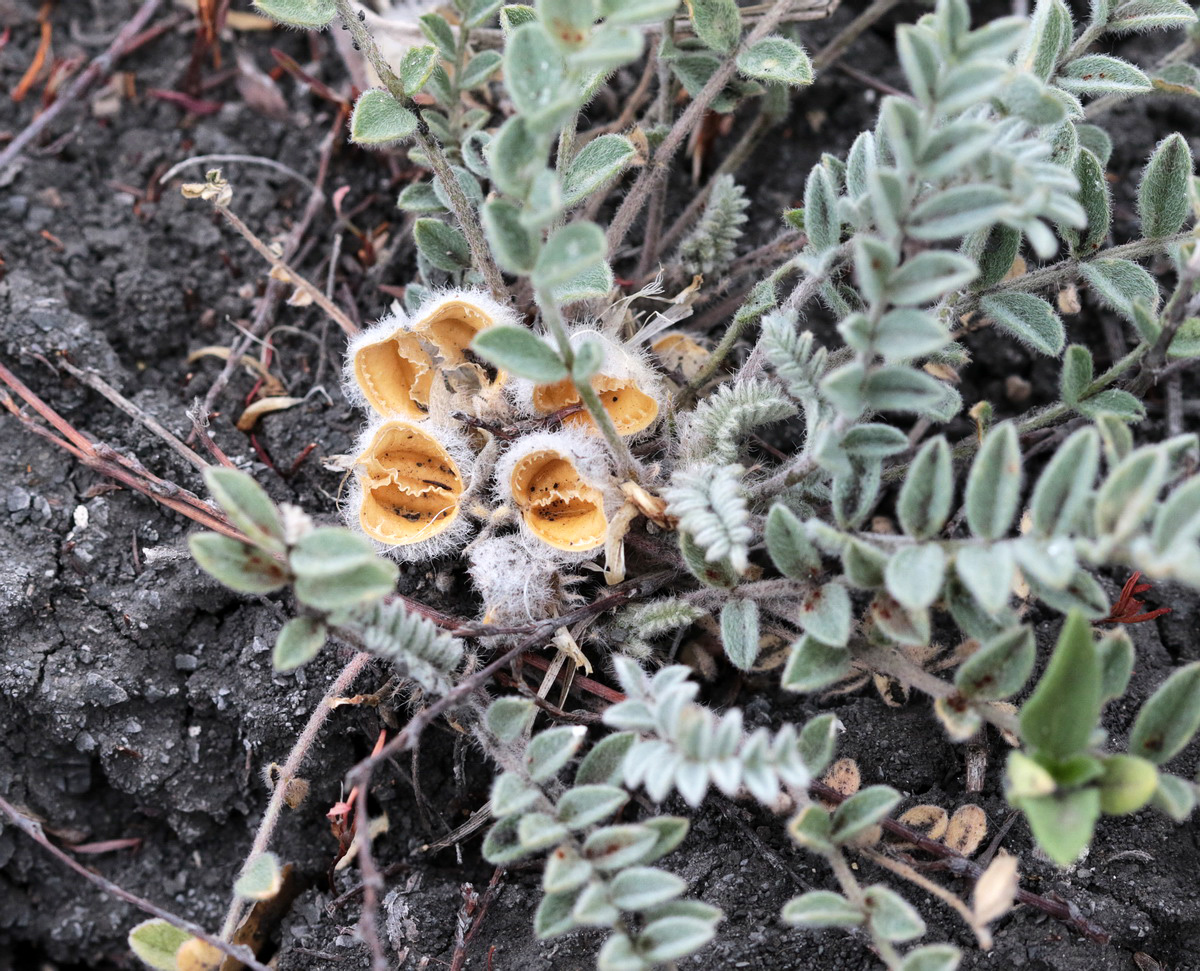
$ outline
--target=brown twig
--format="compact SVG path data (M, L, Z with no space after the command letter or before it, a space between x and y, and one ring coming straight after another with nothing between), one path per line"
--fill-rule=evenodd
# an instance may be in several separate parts
M110 74L115 64L131 49L139 33L154 15L164 0L146 0L140 8L118 33L106 50L94 59L61 96L47 109L31 121L27 127L18 134L0 154L0 171L10 164L61 112L68 105L77 105L84 102L84 95L91 86Z
M233 945L208 932L203 928L160 907L147 900L128 891L87 868L49 841L41 824L18 810L1 796L0 810L19 829L36 842L62 863L104 892L134 906L143 911L167 922L216 948L229 957L241 962L254 971L269 971L268 967L258 961L249 947Z

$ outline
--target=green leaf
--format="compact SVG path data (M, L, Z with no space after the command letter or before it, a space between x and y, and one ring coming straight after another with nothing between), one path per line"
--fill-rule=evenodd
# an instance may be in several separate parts
M848 454L866 459L882 459L906 451L908 447L908 439L902 430L890 425L867 423L853 426L846 434L842 441L842 447Z
M595 0L538 0L537 6L539 17L550 37L559 48L565 51L573 50L585 45L589 38L591 29L595 22L597 14Z
M1058 759L1064 759L1086 750L1100 713L1101 670L1090 627L1081 612L1072 611L1068 617L1046 670L1034 691L1019 712L1022 738L1035 749Z
M456 39L452 28L448 21L437 13L429 13L421 16L418 20L419 28L426 38L433 42L446 60L453 62L456 58L457 50Z
M1197 799L1197 791L1194 785L1179 777L1159 772L1157 788L1152 798L1152 805L1169 816L1178 823L1182 823L1190 816L1196 805Z
M1037 843L1053 861L1062 866L1067 866L1076 860L1090 841L1100 813L1100 794L1098 789L1087 788L1069 792L1040 796L1021 800L1019 806L1025 814Z
M193 938L189 933L161 919L151 919L140 923L131 929L127 939L129 947L140 960L157 971L177 971L175 956L180 947Z
M955 573L982 608L989 613L996 613L1004 607L1008 600L1013 581L1014 559L1012 548L1009 544L996 544L988 546L961 546L955 555Z
M641 825L655 833L655 842L642 859L642 863L651 863L670 853L683 841L689 831L690 823L686 818L674 816L659 816L648 819Z
M991 287L1003 280L1010 271L1021 246L1022 236L1020 231L1004 225L996 225L985 235L981 233L977 234L964 243L964 249L977 261L979 268L979 275L973 283L973 289L978 291ZM990 140L992 130L988 128Z
M364 537L340 527L319 527L301 538L290 552L289 563L293 572L298 576L323 577L341 573L377 559L371 543Z
M1021 456L1015 426L1008 421L992 428L986 435L969 473L964 503L968 522L973 534L986 539L997 540L1007 533L1017 509L1021 488Z
M840 582L834 581L812 590L800 599L794 621L803 629L808 636L834 647L843 647L848 643L852 621L852 609L848 592Z
M416 115L398 102L388 91L381 89L371 89L364 92L355 104L350 124L350 139L357 144L369 146L390 145L405 139L416 130L418 123Z
M908 232L915 238L925 240L940 240L958 238L991 226L1006 216L1012 216L1014 212L1008 193L998 186L980 183L955 186L934 193L923 200L913 209Z
M283 627L275 642L272 658L273 668L279 672L289 671L305 665L314 658L324 645L327 637L327 628L323 622L315 618L303 616L290 619Z
M826 855L835 849L830 839L832 825L831 814L816 803L808 803L788 824L788 834L798 845L815 853Z
M962 958L962 952L957 948L948 944L935 944L921 947L908 952L901 963L899 971L956 971Z
M830 713L811 718L801 730L798 746L799 753L805 766L812 775L822 772L832 758L838 732L844 730L836 716Z
M611 269L607 262L600 262L584 270L566 282L550 288L551 296L558 305L565 305L584 300L606 298L614 285L614 277Z
M651 921L637 937L637 950L646 960L655 964L674 961L692 954L713 939L716 933L715 922L695 917L679 915ZM699 0L694 0L698 6Z
M733 598L722 608L720 621L722 642L727 656L732 664L740 670L747 671L751 669L758 655L759 645L759 625L757 604L753 600L738 598Z
M688 9L696 35L705 46L720 53L727 54L733 50L741 35L741 23L740 12L735 0L688 0Z
M867 406L877 411L893 411L919 414L935 406L942 400L944 386L928 374L909 367L894 365L877 368L866 378L863 393Z
M932 605L940 592L945 574L945 555L941 547L933 544L924 544L901 549L889 559L885 572L885 580L889 593L902 605L911 610L922 610Z
M500 13L500 23L506 37L525 23L537 22L538 18L536 10L533 6L524 4L509 4L502 7Z
M568 282L582 273L591 270L604 263L607 249L604 233L597 224L590 222L576 222L560 228L551 235L537 260L532 276L535 287L539 289L551 288Z
M268 17L281 23L306 29L320 30L329 25L336 15L336 7L333 0L254 0L254 7Z
M815 928L850 927L861 925L865 919L861 910L853 905L842 895L828 891L811 891L790 900L785 904L781 915L784 922L791 925L811 929Z
M687 889L687 882L675 875L657 868L639 866L626 869L617 875L610 884L610 894L613 904L623 911L642 911L676 898Z
M1063 230L1064 236L1071 245L1074 253L1086 257L1098 250L1107 237L1111 221L1111 196L1103 169L1097 157L1085 147L1078 152L1074 167L1074 171L1080 187L1078 197L1086 216L1086 231L1081 234L1073 228ZM1067 127L1073 127L1070 122Z
M1014 694L1022 688L1032 672L1036 658L1036 645L1032 630L1025 625L1003 632L985 643L958 668L955 677L955 685L961 694L973 700L986 701L1001 700Z
M477 88L489 80L499 69L502 63L502 57L497 51L484 51L471 58L464 68L458 80L460 87L466 90Z
M501 742L512 742L522 735L532 722L536 710L533 702L524 698L506 697L495 700L487 709L486 720L488 731Z
M520 217L520 210L511 202L501 199L491 199L484 204L481 214L483 226L492 252L503 269L515 274L527 274L531 272L536 261L541 241L525 227Z
M1119 58L1099 54L1080 57L1069 63L1059 74L1056 80L1057 85L1067 91L1077 95L1133 94L1145 93L1153 89L1148 77L1134 65Z
M568 87L563 58L546 29L539 22L528 22L518 27L509 34L505 45L504 64L506 90L518 112L527 117L531 123L536 123L539 117L554 111Z
M580 858L568 847L563 847L561 852L554 852L547 857L543 874L543 890L548 894L557 894L578 890L592 875L594 871L590 864Z
M1030 510L1034 534L1049 537L1071 534L1090 493L1099 465L1099 438L1094 428L1082 428L1071 435L1056 452L1038 480L1031 499Z
M578 785L564 793L557 803L557 818L569 828L575 830L591 826L613 815L628 801L629 797L624 789L612 785L602 784Z
M250 594L265 594L279 589L287 583L288 575L283 566L264 550L216 533L205 532L189 536L189 549L197 564L221 583L238 592Z
M896 45L900 63L909 86L918 101L927 106L934 104L941 59L937 34L931 27L904 24L896 29Z
M915 909L896 893L881 885L873 885L865 889L863 896L869 925L874 933L892 942L903 942L917 938L925 933L925 923Z
M260 901L269 900L277 894L282 884L282 874L278 859L273 852L263 852L251 858L244 867L233 888L235 894L242 899Z
M1065 331L1061 320L1046 301L1032 294L1016 292L991 294L980 301L981 310L998 327L1039 352L1051 356L1057 356L1062 353L1065 341Z
M1179 27L1187 27L1195 24L1197 16L1189 4L1181 0L1130 0L1117 6L1107 23L1107 33L1121 34Z
M570 207L582 201L617 177L630 161L635 151L631 142L623 136L614 134L605 134L589 142L570 162L563 180L562 195L564 205Z
M502 4L501 0L465 0L465 26L472 28L482 26L489 20L496 15Z
M1116 754L1104 758L1104 772L1099 781L1102 813L1113 815L1124 815L1138 811L1150 801L1158 786L1158 772L1153 763L1144 759L1130 755Z
M1138 531L1156 503L1158 494L1168 474L1168 464L1163 449L1148 445L1135 451L1118 464L1107 477L1096 496L1093 517L1097 536L1114 544L1128 538Z
M515 772L505 771L495 778L492 785L489 803L492 814L499 818L523 813L537 802L540 794L536 788L527 785L522 777Z
M1174 672L1156 691L1139 711L1130 736L1129 752L1160 765L1170 760L1184 748L1200 728L1200 662L1194 662Z
M294 588L297 599L302 603L317 610L327 612L381 599L394 591L398 570L397 564L376 557L371 561L334 575L317 577L303 576L296 579Z
M896 305L915 305L929 302L952 290L962 287L970 283L978 273L974 262L960 255L946 251L927 251L918 254L907 261L891 274L887 284L887 297Z
M442 203L432 184L428 182L416 182L408 185L400 192L397 201L397 206L403 211L425 214L446 212L446 208Z
M520 816L517 830L519 842L524 849L531 852L538 852L556 846L567 838L568 832L566 827L547 814L539 812L529 812Z
M807 634L792 645L791 652L781 679L781 686L787 690L809 693L820 690L845 677L850 671L850 654L845 648L827 645Z
M401 60L397 73L402 83L405 95L411 97L419 92L431 77L439 59L437 49L428 45L410 47Z
M1193 170L1193 159L1187 142L1179 133L1167 137L1157 146L1144 171L1138 189L1138 208L1144 236L1149 238L1165 236L1179 231L1189 216L1188 186Z
M821 563L820 555L809 539L805 528L791 511L781 503L776 503L768 514L764 534L768 552L775 566L786 576L793 579L810 579L820 571Z
M623 770L625 756L635 741L636 735L632 732L617 732L607 736L592 747L582 760L576 773L574 780L576 786L595 784L613 785L619 783L623 777Z
M550 346L527 329L513 325L502 325L488 328L476 335L471 344L472 350L501 369L541 384L553 383L568 378L568 372L564 363Z
M459 230L440 220L432 218L418 218L414 224L413 231L414 240L422 256L438 269L448 273L457 273L471 266L470 248L465 237Z
M758 41L740 54L737 59L737 68L742 74L759 80L797 86L811 85L813 78L812 63L802 47L780 36L770 36Z
M837 206L837 195L829 175L824 166L815 164L806 181L804 199L804 230L808 236L809 244L815 252L821 253L833 248L840 241L841 227Z
M526 194L536 174L544 169L547 149L543 141L534 135L523 117L517 115L508 119L500 128L485 150L492 179L497 187L505 193L522 197Z
M924 444L911 464L897 499L896 510L901 527L905 534L919 540L931 539L942 529L949 515L954 493L953 466L949 447L944 437L938 435Z
M1156 552L1165 553L1173 549L1185 549L1200 537L1200 476L1194 476L1173 491L1165 502L1160 505L1155 516L1152 535L1153 545Z
M1072 39L1073 25L1069 10L1061 0L1038 0L1034 10L1029 29L1017 55L1017 64L1027 69L1044 81L1050 78L1060 58L1066 51Z
M832 817L831 839L837 844L845 844L885 819L900 801L901 795L896 790L884 785L873 785L860 790L841 803L835 810Z
M542 940L558 936L575 928L577 924L572 915L575 905L580 894L579 889L558 893L547 893L541 901L535 914L534 927L536 936Z
M594 831L585 839L582 855L598 869L604 871L622 870L629 866L645 862L658 841L658 833L647 825L630 824L603 827Z
M1102 704L1122 696L1127 688L1132 672L1134 660L1134 650L1131 639L1124 628L1118 628L1104 635L1096 645L1101 667L1101 698Z
M1081 265L1081 273L1105 305L1132 322L1135 318L1134 303L1142 299L1152 309L1157 307L1159 299L1158 287L1153 278L1142 266L1127 260L1106 258L1087 261Z
M233 525L243 532L251 543L269 550L279 552L284 549L284 531L277 509L265 491L247 474L234 469L214 466L204 472L205 484Z
M525 763L531 779L536 782L544 781L553 777L572 759L585 739L587 729L578 725L549 728L533 736L526 750Z
M1094 370L1090 351L1082 345L1071 345L1067 348L1064 358L1060 381L1060 388L1063 401L1069 405L1076 406L1088 390L1092 382Z

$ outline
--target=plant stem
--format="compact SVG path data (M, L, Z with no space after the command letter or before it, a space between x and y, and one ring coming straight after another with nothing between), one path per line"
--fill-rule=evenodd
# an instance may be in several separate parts
M427 158L434 173L442 182L449 201L470 248L474 265L480 272L493 296L502 303L510 303L511 297L500 270L492 256L476 214L437 139L433 136L418 107L406 93L403 84L382 55L370 32L351 6L349 0L334 0L339 16L356 44L363 52L382 82L395 99L417 117L418 125L413 137Z
M286 273L289 281L311 298L321 309L339 325L346 335L352 337L359 333L359 328L325 293L298 273L253 232L236 214L225 205L214 203L214 207L251 245L268 263L272 268Z
M776 27L786 15L791 5L791 0L777 0L771 8L731 54L725 59L672 127L650 162L642 171L617 211L607 233L608 248L611 257L621 245L656 184L667 175L669 165L686 138L699 122L711 103L735 74L737 57ZM348 0L337 0L342 4Z
M864 894L841 849L836 848L823 854L843 892L852 905L866 913L868 909ZM902 959L890 942L876 933L868 918L867 929L880 957L891 971L897 971L902 963Z
M285 801L288 785L297 775L320 730L332 709L330 705L331 700L344 694L372 657L368 653L360 652L354 655L328 689L312 713L279 773L275 786L246 859L247 863L266 851L279 820ZM234 897L226 916L220 936L224 940L230 940L239 923L246 904L240 898Z
M604 409L589 380L580 379L574 375L574 356L559 309L552 295L546 290L538 290L536 295L537 301L542 310L543 321L558 345L560 353L582 402L597 426L602 432L618 464L618 470L622 475L637 482L639 466L617 431L608 412Z
M1200 245L1197 245L1182 267L1176 287L1161 316L1162 330L1147 354L1131 390L1141 398L1155 381L1166 359L1167 352L1178 331L1194 308L1193 294L1200 276Z

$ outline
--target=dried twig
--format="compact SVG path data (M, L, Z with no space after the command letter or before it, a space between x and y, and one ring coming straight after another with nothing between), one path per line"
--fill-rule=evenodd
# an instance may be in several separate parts
M236 946L208 932L203 928L160 907L147 900L128 891L84 866L48 840L40 823L21 812L0 796L0 810L19 829L40 845L66 866L103 891L173 925L216 948L226 955L256 971L269 971L268 967L258 961L249 947L242 945Z

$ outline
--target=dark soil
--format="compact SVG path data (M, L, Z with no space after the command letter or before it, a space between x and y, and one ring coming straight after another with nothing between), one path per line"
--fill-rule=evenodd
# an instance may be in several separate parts
M305 719L345 659L331 650L296 676L272 673L269 650L289 606L233 596L198 571L186 554L185 537L195 524L88 471L5 413L0 433L0 794L37 817L63 845L135 837L139 846L81 858L106 877L186 917L216 928L268 794L260 770L287 753ZM96 95L60 116L45 141L0 175L0 351L6 364L74 425L185 488L203 491L196 470L145 429L53 366L59 356L101 370L111 384L181 437L191 429L185 412L220 373L219 359L188 360L189 351L233 342L265 286L262 263L206 209L155 183L165 167L191 155L231 152L279 160L311 178L334 110L284 77L285 120L256 111L231 79L199 92L216 110L198 117L152 92L181 90L195 34L184 20L121 63L136 93L108 115ZM1148 812L1102 823L1088 858L1065 872L1037 859L1022 821L1009 830L1003 846L1020 857L1026 887L1069 900L1113 937L1098 945L1034 910L1022 907L999 923L994 951L983 954L944 904L910 891L931 925L928 940L952 940L967 949L966 968L1102 971L1133 968L1137 951L1176 971L1200 968L1197 827ZM448 966L466 883L482 894L493 874L471 837L458 849L426 850L487 801L488 770L448 728L428 733L417 760L377 774L371 807L391 820L376 852L389 877L383 920L395 967ZM673 860L697 897L726 909L721 938L685 967L853 970L877 966L859 937L791 931L777 917L788 896L832 882L823 865L792 847L778 818L715 798ZM316 311L280 306L273 372L310 403L263 418L252 440L233 426L255 378L240 371L220 397L212 437L276 496L331 521L341 475L323 464L348 450L361 421L337 388L342 339ZM337 847L323 814L340 796L344 773L405 716L385 706L338 708L305 768L312 795L281 827L276 850L302 872L308 885L280 930L279 969L364 968L366 954L355 936L357 871L328 874ZM143 916L76 877L13 828L0 827L0 968L134 968L124 935ZM999 788L1005 743L991 735L985 791L966 793L962 750L948 744L922 698L892 709L868 689L828 702L846 726L840 753L858 759L865 783L888 783L916 802L982 805L995 832L1010 814ZM804 174L822 149L841 155L874 113L878 95L835 70L798 101L791 116L739 175L753 195L751 244L771 238L780 208L799 204ZM536 869L507 871L467 952L466 968L590 969L598 940L587 932L546 943L534 941L530 920L540 894ZM1130 696L1107 712L1107 724L1119 741L1139 704L1174 664L1200 658L1200 599L1166 587L1153 594L1174 613L1131 629L1139 659ZM1105 120L1118 145L1110 166L1117 198L1116 238L1130 238L1135 177L1152 145L1168 131L1200 132L1195 108L1166 98L1119 109ZM1032 403L1053 397L1058 366L984 332L973 339L961 390L968 405L984 397L1007 409L1004 380L1013 374L1032 383ZM390 221L394 240L405 230L392 205L404 167L338 144L325 190L350 187L342 206L359 228ZM239 214L266 239L287 231L308 199L307 188L269 168L226 164ZM95 56L136 5L62 0L52 7L54 57ZM326 40L278 32L238 35L222 44L222 68L205 61L198 77L218 79L237 51L268 71L277 45L341 86L345 77ZM366 321L379 316L391 301L378 284L404 285L413 267L407 242L395 247L387 264L364 269L344 228L341 302ZM713 686L714 701L741 703L753 725L803 721L819 706L776 693L769 677ZM0 0L0 22L13 28L0 53L0 90L11 91L34 56L37 2ZM403 570L400 590L451 613L474 611L462 571L448 564ZM301 267L321 280L337 226L327 205L310 228ZM852 63L891 82L890 24L859 40ZM1108 361L1101 316L1086 299L1071 333ZM0 98L0 132L19 132L39 105L40 85L21 105ZM366 693L385 684L387 672L375 669L356 686ZM834 28L824 23L804 30L813 50ZM1052 643L1059 622L1045 615L1038 635ZM1188 776L1197 768L1190 750L1175 769ZM297 456L313 441L316 449L292 471ZM886 879L863 861L863 879Z

